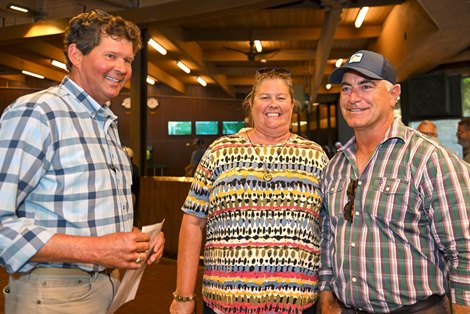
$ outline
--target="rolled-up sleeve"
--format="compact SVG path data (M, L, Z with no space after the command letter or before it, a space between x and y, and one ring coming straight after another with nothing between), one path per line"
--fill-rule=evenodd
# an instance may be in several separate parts
M26 198L39 182L49 162L50 155L47 151L50 144L50 138L48 128L45 122L43 113L28 104L5 110L0 126L0 262L9 274L17 271L35 255L52 236L51 232L34 224L34 217L29 217L25 213L18 215L22 208Z

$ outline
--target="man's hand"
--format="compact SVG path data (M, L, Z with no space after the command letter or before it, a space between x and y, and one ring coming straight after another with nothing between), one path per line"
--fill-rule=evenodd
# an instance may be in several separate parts
M134 232L120 233L116 233L110 234L97 238L96 253L94 256L97 260L93 264L99 264L109 268L136 269L140 268L146 257L146 252L150 246L150 236L146 233L138 231L132 231Z
M164 233L160 232L158 236L156 237L155 241L156 241L154 246L153 244L149 247L153 246L153 250L149 257L147 261L147 265L150 265L156 262L158 263L163 254L165 242Z
M341 314L341 313L343 309L341 305L339 304L337 299L335 295L330 291L323 291L320 293L317 310L317 314Z

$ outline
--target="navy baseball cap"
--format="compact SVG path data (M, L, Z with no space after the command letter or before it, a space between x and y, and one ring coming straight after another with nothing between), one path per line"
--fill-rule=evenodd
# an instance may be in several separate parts
M384 80L388 81L394 85L396 82L396 75L394 67L384 56L375 52L364 50L360 50L355 53L349 58L345 64L340 67L333 70L329 76L329 81L334 84L340 84L343 76L347 71L353 70L358 72L371 79Z

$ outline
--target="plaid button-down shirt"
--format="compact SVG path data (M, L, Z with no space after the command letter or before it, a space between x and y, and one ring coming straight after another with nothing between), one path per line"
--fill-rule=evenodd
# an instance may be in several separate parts
M133 212L130 189L131 181L131 168L129 160L121 146L117 126L117 118L110 109L97 103L80 87L66 77L60 85L35 93L21 97L5 110L0 121L0 263L8 272L27 271L38 265L28 261L55 233L88 236L98 236L121 231L131 231ZM97 265L50 263L43 266L68 267L79 267L88 271L100 270Z
M446 150L437 142L405 126L397 118L375 151L360 177L355 162L355 137L351 139L338 154L334 156L325 170L322 188L324 195L323 226L320 276L321 289L332 290L345 305L376 313L388 312L408 304L413 304L433 294L444 294L447 286L447 273L449 273L451 292L457 303L470 305L470 230L469 226L470 192L470 165ZM348 202L347 187L351 179L357 179L358 183L355 195L352 223L346 221L343 214L344 206Z

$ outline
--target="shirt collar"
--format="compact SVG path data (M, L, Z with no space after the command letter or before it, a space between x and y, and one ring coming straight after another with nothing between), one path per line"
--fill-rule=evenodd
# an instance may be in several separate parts
M93 118L100 114L104 114L105 117L108 116L112 119L116 119L117 118L114 114L109 108L106 104L101 105L95 100L81 87L71 79L66 75L60 85L61 88L64 88L72 94L77 100L80 103L87 108Z
M403 142L407 142L409 140L411 133L407 132L407 128L402 122L399 117L395 117L393 122L391 126L389 127L385 133L384 137L380 144L382 144L387 141L393 138L399 139L403 141ZM338 151L349 150L353 149L355 145L356 141L355 136L353 136L343 147L338 150Z

